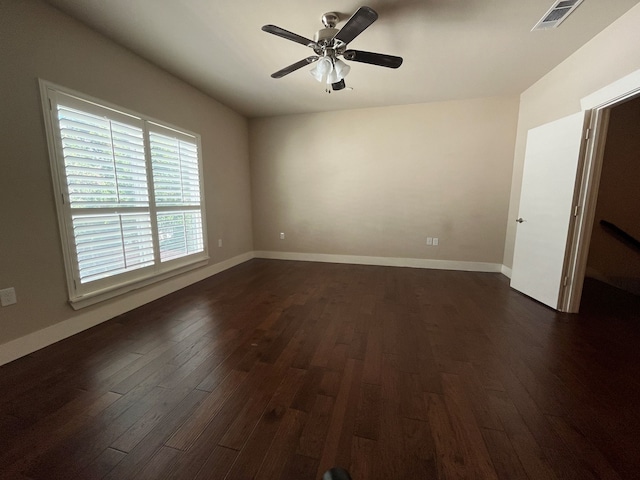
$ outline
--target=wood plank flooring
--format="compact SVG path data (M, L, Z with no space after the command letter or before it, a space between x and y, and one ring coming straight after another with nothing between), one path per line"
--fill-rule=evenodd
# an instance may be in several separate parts
M333 465L349 469L354 479L640 479L640 302L634 298L588 281L581 315L560 315L510 289L506 277L494 274L263 260L253 260L0 368L0 477L20 479L318 479Z

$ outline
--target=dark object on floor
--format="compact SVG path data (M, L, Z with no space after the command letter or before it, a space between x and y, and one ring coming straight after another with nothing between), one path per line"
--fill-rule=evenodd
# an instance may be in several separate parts
M352 479L348 472L341 468L336 468L334 467L323 474L322 480L352 480Z

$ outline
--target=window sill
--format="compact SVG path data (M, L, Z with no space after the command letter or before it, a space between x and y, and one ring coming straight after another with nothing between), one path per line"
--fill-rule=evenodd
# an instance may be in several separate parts
M148 277L143 279L139 279L125 284L118 285L105 291L100 291L79 297L70 299L69 303L74 310L79 310L90 306L148 286L195 269L208 265L209 261L209 257L205 257L200 259L193 263L178 267L170 271Z

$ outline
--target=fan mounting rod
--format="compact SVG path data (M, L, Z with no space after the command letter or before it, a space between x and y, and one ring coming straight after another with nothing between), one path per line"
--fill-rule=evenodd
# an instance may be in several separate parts
M335 58L336 53L340 55L344 52L346 45L345 43L336 38L336 36L339 31L336 27L340 20L339 15L334 12L327 12L322 17L322 22L325 28L321 29L315 33L314 40L317 46L313 48L317 55L324 56L328 55Z

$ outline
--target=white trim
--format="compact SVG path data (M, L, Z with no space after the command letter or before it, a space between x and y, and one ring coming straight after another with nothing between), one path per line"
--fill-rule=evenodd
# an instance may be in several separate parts
M502 265L501 268L501 273L510 279L511 279L512 275L512 269L504 265Z
M99 107L115 111L115 112L133 117L142 121L146 121L195 138L200 136L200 134L184 128L154 117L131 110L127 108L67 87L46 80L39 77L38 79L41 91L46 93L47 89L52 89L72 97L76 97L79 101L92 103ZM48 104L45 108L45 112L48 111Z
M156 119L44 80L39 79L43 115L47 139L55 201L70 305L77 310L141 287L207 264L209 257L204 186L203 155L200 135ZM72 209L68 201L63 200L69 198L62 146L60 142L60 130L56 107L60 102L58 97L65 97L65 102L71 107L103 116L107 110L110 116L130 125L136 125L143 133L149 202L143 211L149 214L155 255L154 264L83 284L79 278L78 257L75 246L72 219L74 214L85 213L91 210ZM155 185L153 179L153 165L149 131L165 135L170 135L184 142L195 143L197 152L200 194L200 205L177 205L169 207L158 207L155 202ZM203 250L173 260L161 262L158 235L157 214L164 212L174 212L193 209L201 213ZM97 213L115 213L134 212L135 208L127 208L120 211L116 208L93 209Z
M566 274L568 278L568 285L561 299L560 311L571 313L578 313L582 295L583 285L587 264L589 247L595 216L601 171L604 158L604 151L607 138L609 111L614 107L630 99L640 95L640 69L581 99L582 109L593 108L590 127L591 132L585 157L583 170L576 180L580 187L577 203L581 208L577 220L575 229L568 247L568 264Z
M632 95L640 90L640 69L620 79L581 99L581 106L582 110L588 110L608 104L616 103L618 99Z
M69 303L74 310L79 310L104 301L127 293L131 291L137 290L172 277L206 266L208 262L208 258L187 264L181 267L177 267L163 273L151 275L113 286L103 291L96 291L82 297L70 300Z
M427 259L383 257L323 254L292 252L264 251L257 251L253 254L257 258L334 263L383 266L419 268L445 270L453 270L482 272L501 273L503 265L496 263L473 262Z
M148 289L135 292L127 296L75 316L51 326L0 345L0 366L85 330L152 301L238 265L254 258L254 252L248 252L207 267L201 268L159 284L155 284Z
M106 305L100 305L88 312L84 312L51 326L0 345L0 366L104 322L138 307L255 258L366 265L433 269L496 273L504 273L508 268L498 263L455 261L426 259L360 256L267 251L256 251L245 253L210 266L197 269L173 278L159 284L155 284L144 290L135 291L128 295L115 300Z
M570 313L578 313L583 287L584 277L596 208L606 136L608 128L609 109L597 108L592 113L589 127L591 131L590 137L587 142L582 171L577 172L577 192L574 204L579 207L573 231L570 236L570 242L567 247L566 269L564 275L567 279L567 284L562 293L559 304L559 311Z

